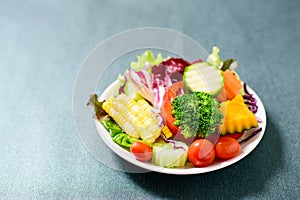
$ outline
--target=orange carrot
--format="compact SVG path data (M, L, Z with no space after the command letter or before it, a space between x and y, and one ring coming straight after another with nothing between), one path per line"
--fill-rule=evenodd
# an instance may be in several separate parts
M218 93L217 99L221 102L234 99L240 92L242 88L242 85L241 80L239 80L237 76L233 70L225 70L227 71L222 71L224 79L224 85L222 89L219 94Z

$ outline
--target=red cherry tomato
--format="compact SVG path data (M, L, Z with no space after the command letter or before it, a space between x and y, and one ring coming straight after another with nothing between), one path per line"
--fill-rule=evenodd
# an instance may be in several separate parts
M163 100L163 105L161 108L161 115L163 118L165 122L165 123L173 134L174 135L175 135L180 132L179 127L173 124L177 120L173 117L172 112L173 108L171 104L172 100L172 99L176 97L180 91L182 87L182 81L180 81L175 83L169 87L164 95Z
M214 160L215 158L215 153L214 146L209 140L205 139L198 139L191 144L188 151L188 158L191 163L195 166L198 167L202 167L210 165Z
M137 141L137 142L132 143L132 146L131 144L130 149L131 153L133 153L137 160L144 162L149 161L152 157L152 150L150 146L142 142Z
M238 155L240 151L240 146L239 142L235 139L230 137L224 136L225 137L220 137L216 144L215 145L215 152L217 157L221 159L229 159L234 157Z

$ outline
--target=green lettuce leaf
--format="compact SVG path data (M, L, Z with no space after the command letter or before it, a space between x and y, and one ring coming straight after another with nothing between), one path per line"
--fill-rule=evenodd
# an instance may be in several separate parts
M206 62L210 65L218 67L218 69L221 69L223 65L223 61L221 59L219 55L219 51L220 51L218 47L213 47L212 50L212 52L208 57Z
M236 59L231 58L226 60L225 60L221 69L223 71L225 71L229 69L235 69L237 67L237 63Z
M98 99L98 95L96 94L92 94L94 95L91 95L89 100L87 104L87 106L89 106L93 108L94 112L94 117L99 120L101 120L108 116L108 115L104 110L102 107L102 105L104 102L105 101L99 102Z
M164 60L161 54L158 54L157 57L157 59L150 50L147 50L147 51L142 54L143 55L137 56L137 62L131 62L131 68L135 71L139 71L143 69L146 63L150 64L150 66L157 65L163 61Z

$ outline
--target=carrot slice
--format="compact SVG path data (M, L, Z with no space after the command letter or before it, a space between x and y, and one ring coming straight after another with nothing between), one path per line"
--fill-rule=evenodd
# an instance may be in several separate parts
M218 94L217 99L221 102L234 99L240 92L242 88L242 85L241 80L239 80L237 76L233 70L225 70L227 71L222 71L224 79L224 85L220 93Z

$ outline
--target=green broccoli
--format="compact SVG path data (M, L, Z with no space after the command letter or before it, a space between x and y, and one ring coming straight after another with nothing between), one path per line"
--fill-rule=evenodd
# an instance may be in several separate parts
M216 127L221 123L223 116L219 109L220 105L218 101L209 94L204 92L194 92L189 94L184 94L173 99L172 103L173 109L172 113L176 120L174 123L175 125L180 126L181 132L185 138L195 137L197 134L200 138L204 138L215 132Z

